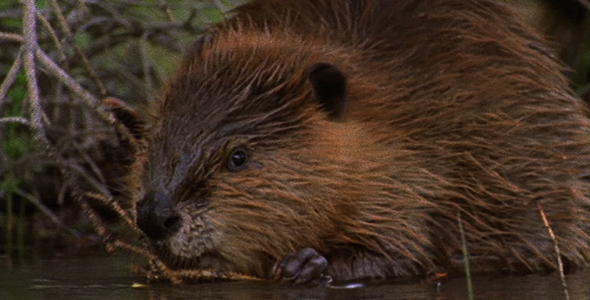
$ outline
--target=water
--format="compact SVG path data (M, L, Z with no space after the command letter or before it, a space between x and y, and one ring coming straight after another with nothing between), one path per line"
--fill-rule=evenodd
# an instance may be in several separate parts
M143 283L142 278L130 273L130 265L133 261L132 257L124 255L108 256L104 255L77 256L44 259L40 258L19 260L16 264L0 257L0 300L33 299L66 300L74 299L79 300L111 299L140 300L230 299L241 300L260 299L295 300L346 299L356 300L385 299L427 299L444 300L467 299L465 278L444 279L439 282L415 281L410 283L388 282L371 283L362 288L352 289L333 289L303 286L295 286L266 282L223 282L189 285L155 284L146 286L134 287L134 283ZM523 299L548 300L565 299L558 274L544 275L514 276L475 276L474 281L475 299ZM590 269L567 276L571 299L590 299Z

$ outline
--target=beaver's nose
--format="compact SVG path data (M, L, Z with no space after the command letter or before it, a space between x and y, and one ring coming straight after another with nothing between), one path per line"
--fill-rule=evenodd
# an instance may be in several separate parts
M166 238L177 232L180 229L182 220L178 212L174 209L171 197L166 194L158 192L150 192L145 196L143 200L138 203L137 212L137 226L150 238L156 240L161 240Z

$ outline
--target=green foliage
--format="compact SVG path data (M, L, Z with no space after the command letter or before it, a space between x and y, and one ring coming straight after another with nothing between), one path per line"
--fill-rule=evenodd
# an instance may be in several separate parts
M9 160L15 160L19 158L24 154L30 151L31 147L31 138L27 131L22 130L22 125L15 123L9 123L6 127L6 139L2 147L2 150ZM16 79L15 83L9 92L8 95L11 100L10 106L6 113L5 117L26 117L25 107L26 87L26 79L24 73L20 72Z
M0 182L0 190L4 195L4 201L3 205L6 210L6 215L5 224L0 225L5 227L6 232L7 250L10 251L12 247L12 239L14 232L15 219L13 217L14 207L14 196L16 192L21 186L25 177L26 170L19 170L15 162L32 150L32 140L27 128L23 128L23 125L16 123L9 123L3 128L4 134L0 134L0 136L6 136L0 148L0 156L4 156L8 161L6 168ZM20 72L17 76L15 82L9 92L7 97L10 101L6 108L4 117L26 117L26 104L25 106L27 82L24 73ZM20 201L20 211L19 216L16 220L17 230L17 248L21 250L24 246L23 230L24 222L24 201Z
M86 49L90 47L92 43L92 40L91 35L87 32L78 32L74 37L75 40L75 44L81 48Z

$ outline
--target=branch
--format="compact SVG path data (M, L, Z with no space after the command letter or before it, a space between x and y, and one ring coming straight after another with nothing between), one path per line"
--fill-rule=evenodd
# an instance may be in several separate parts
M34 205L54 223L68 232L74 236L78 237L82 237L81 233L74 229L69 227L62 222L59 217L55 215L52 211L42 204L38 197L31 195L20 189L16 189L15 193L20 196L26 199Z
M2 115L2 108L4 101L9 89L13 84L16 79L16 77L21 68L22 62L22 57L23 49L21 48L16 57L6 77L0 86L0 115Z
M23 29L23 34L25 42L23 57L23 61L27 82L27 86L31 118L31 125L33 129L36 141L37 140L46 146L50 146L43 128L44 124L42 120L44 113L40 104L40 95L38 87L34 52L38 49L37 41L36 22L36 9L34 0L24 0Z
M52 75L56 77L72 91L91 107L96 108L99 104L99 99L97 98L85 89L74 79L65 71L58 66L43 50L37 48L35 53L40 63L50 71ZM107 120L112 120L105 114L103 117Z
M23 36L16 34L10 33L0 32L0 39L8 40L17 42L21 43L25 41L24 40Z
M570 300L567 284L565 277L563 263L561 258L561 254L557 239L548 220L543 208L541 202L537 202L537 207L543 222L545 226L554 245L554 248L557 259L558 266L558 270L560 275L562 286L566 300Z
M35 54L41 63L50 70L70 88L73 92L77 94L91 106L95 108L99 105L99 101L91 94L84 89L44 53L38 46L37 41L35 17L36 11L34 0L25 0L25 9L23 19L25 46L23 57L25 72L27 79L27 87L29 95L31 119L31 125L36 140L42 144L45 151L50 156L64 169L73 171L81 176L97 190L106 195L110 195L109 191L85 172L79 165L66 162L56 149L49 141L45 133L43 119L44 113L40 104L40 99L37 79L36 75ZM104 111L94 110L107 120L115 119Z
M25 118L21 117L2 117L4 118L0 118L0 124L5 123L17 123L30 126L31 125L29 121Z

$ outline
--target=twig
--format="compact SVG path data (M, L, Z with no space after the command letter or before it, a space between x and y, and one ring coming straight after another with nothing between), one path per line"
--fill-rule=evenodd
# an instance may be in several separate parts
M50 3L57 18L59 24L64 34L69 37L71 35L71 31L69 26L62 12L61 8L56 0L51 0Z
M75 171L79 174L91 184L99 191L108 195L108 190L99 184L96 183L94 179L89 176L76 164L67 164L48 140L45 134L44 128L43 117L44 113L41 107L38 85L36 74L35 54L46 67L58 74L58 77L75 92L84 96L83 98L93 100L93 96L82 88L70 77L40 50L37 44L36 25L36 9L34 0L24 0L25 7L23 18L23 34L25 41L25 50L23 54L23 60L27 82L27 86L31 110L31 125L34 131L35 139L43 145L46 152L51 156L59 163L60 167ZM98 105L98 100L95 100L93 104ZM34 201L34 196L29 200ZM42 205L39 209L43 210Z
M146 31L140 38L138 41L139 45L139 51L142 63L142 67L144 76L144 84L150 91L154 89L154 87L151 75L151 70L152 62L149 56L148 51L148 32ZM152 95L154 93L148 92L148 95ZM148 99L149 101L154 100L152 99Z
M136 268L135 272L140 273L149 280L166 280L176 284L181 283L186 280L228 279L231 280L262 280L259 278L232 272L222 272L206 269L173 270L167 267L165 263L146 245L138 246L120 240L114 237L109 231L107 227L91 206L80 196L78 201L81 205L82 209L88 217L98 235L105 244L108 252L113 252L120 248L143 257L149 261L149 266L146 268ZM127 225L127 229L131 230L139 236L144 236L130 216L117 203L110 198L106 198L99 194L90 193L86 193L85 197L91 198L102 202L110 206Z
M97 75L94 69L92 68L88 59L82 50L77 44L73 44L77 54L82 60L83 66L89 74L95 83L99 90L102 97L106 97L107 93L106 89L104 85ZM73 34L65 18L61 8L56 0L51 0L50 3L56 15L63 32L66 36L68 40L73 40Z
M98 108L100 104L99 100L93 95L85 89L75 80L69 76L69 74L62 69L46 54L41 49L37 49L36 54L39 61L41 63L52 72L52 74L62 81L66 86L83 100L90 107L92 107L98 116L112 124L117 124L113 116L105 111ZM130 135L124 126L115 125L117 128L124 136L129 137Z
M0 118L0 123L17 123L30 126L30 122L26 118L20 117L2 117L4 118Z
M84 0L76 0L76 1L81 8L84 12L85 14L89 14L90 12L90 11L86 4Z
M104 177L96 163L90 156L82 147L82 146L77 143L75 143L71 146L76 149L79 154L79 156L89 167L92 172L91 172L98 180L98 182L103 183L106 181Z
M169 21L174 22L175 20L175 18L169 6L165 1L161 0L159 2L161 6L161 8L165 13Z
M36 56L41 64L45 67L51 71L51 74L57 77L63 83L73 92L83 100L91 107L96 108L99 104L99 100L93 95L85 89L65 71L58 66L46 53L41 50L42 49L37 48L35 52ZM107 120L112 120L108 114L104 113L100 115Z
M470 268L469 256L468 252L466 239L465 234L462 224L461 212L460 211L457 215L458 220L459 230L461 238L463 257L466 279L467 287L468 299L471 300L475 299Z
M144 235L135 224L135 215L130 215L115 201L111 198L107 198L102 195L94 193L85 193L85 196L99 201L113 209L129 228L135 233L139 235Z
M565 277L562 259L561 258L561 254L557 240L555 235L549 222L542 206L541 202L537 202L537 207L539 211L544 224L552 240L557 258L558 268L563 289L565 298L567 300L571 299L570 298Z
M61 221L59 217L55 215L52 211L42 204L38 197L31 195L24 191L20 189L16 189L15 193L20 196L26 199L36 207L54 223L71 234L76 237L82 237L83 235L75 229L69 227Z
M37 12L36 16L40 20L44 27L49 33L49 35L53 41L57 49L58 54L61 62L66 62L67 58L63 48L63 46L58 37L57 34L53 28L50 23L41 13Z
M106 227L100 220L100 217L96 213L90 206L86 201L84 201L81 194L76 194L77 201L80 205L82 210L87 218L88 218L93 229L101 239L106 244L110 238L110 236Z
M34 52L38 49L36 27L36 9L34 0L24 0L25 5L23 17L23 34L25 41L25 50L23 54L23 61L25 72L27 79L27 86L31 118L31 125L34 131L35 139L40 142L45 146L49 146L50 144L45 135L43 119L44 113L41 106L36 71L35 59Z
M37 49L36 53L37 57L42 64L52 72L50 73L62 81L66 86L83 100L90 107L94 109L95 113L103 119L109 122L109 124L115 124L115 126L120 133L126 137L130 137L131 136L125 127L117 123L113 116L105 111L98 108L100 104L99 100L93 95L81 86L77 81L72 78L49 57L41 49Z
M2 115L2 109L4 101L9 89L13 84L16 79L17 75L21 68L22 62L22 55L23 49L21 48L16 57L4 80L0 86L0 115Z
M27 86L29 97L29 102L31 118L30 124L33 129L35 139L43 145L44 150L58 162L63 167L67 166L47 138L44 129L43 117L44 113L41 107L38 85L36 74L35 55L35 51L40 51L37 44L36 23L36 9L34 0L24 0L23 29L23 34L25 41L25 49L23 53L23 61L25 72L27 79ZM20 195L24 197L34 204L53 221L63 227L76 236L81 237L80 233L72 229L68 229L53 213L40 203L36 198L29 195L23 191L17 191Z
M65 167L71 171L73 171L79 175L87 181L96 191L101 193L102 194L110 197L110 193L108 189L102 184L93 178L86 172L84 168L80 167L77 163L66 163L61 165L63 166L61 167Z
M24 42L24 38L20 35L11 33L0 32L0 39L13 41L16 42L20 42L20 43Z

